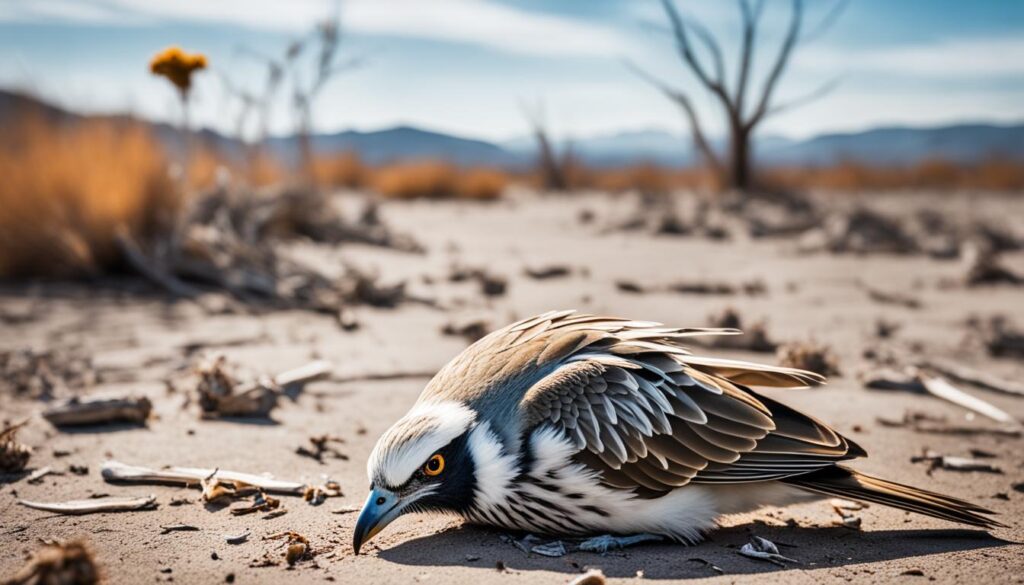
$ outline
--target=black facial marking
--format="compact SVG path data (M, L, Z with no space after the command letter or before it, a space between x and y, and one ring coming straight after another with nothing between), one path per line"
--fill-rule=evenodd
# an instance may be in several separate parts
M428 476L421 470L414 475L411 481L420 487L432 484L439 484L436 491L416 501L414 507L421 510L431 510L461 512L469 508L472 504L475 485L475 468L468 446L468 434L463 434L437 452L441 454L445 461L443 472L436 476Z

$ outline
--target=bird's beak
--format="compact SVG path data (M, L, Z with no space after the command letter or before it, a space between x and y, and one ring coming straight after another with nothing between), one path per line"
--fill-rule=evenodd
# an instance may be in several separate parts
M370 492L357 520L353 538L353 548L357 556L362 545L371 539L390 523L402 514L405 505L399 497L391 491L380 488L374 488Z

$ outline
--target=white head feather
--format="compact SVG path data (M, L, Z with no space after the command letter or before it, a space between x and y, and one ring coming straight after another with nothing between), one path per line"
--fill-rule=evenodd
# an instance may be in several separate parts
M419 403L408 413L393 425L378 441L368 460L367 469L369 479L373 483L393 487L403 485L421 465L434 453L468 430L475 420L475 413L461 403L452 401L430 401Z

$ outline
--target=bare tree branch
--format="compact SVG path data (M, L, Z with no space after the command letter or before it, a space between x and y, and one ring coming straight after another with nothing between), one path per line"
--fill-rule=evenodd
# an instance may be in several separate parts
M817 39L827 32L833 26L840 16L845 10L850 1L847 0L837 0L830 9L823 17L819 23L802 36L800 40L801 43L807 43Z
M818 87L812 91L782 103L770 107L765 114L764 118L772 116L794 108L802 106L817 100L832 92L841 82L841 77L836 77Z
M691 27L698 38L707 49L713 60L713 65L715 69L715 79L720 83L724 83L725 75L724 54L718 41L706 26L695 18L691 17L685 19L686 25ZM644 20L640 22L643 28L659 34L673 36L672 29L660 23Z
M754 112L744 125L746 130L753 128L765 115L770 107L771 99L777 84L787 66L793 50L799 38L803 16L803 0L792 0L792 12L789 26L775 62L765 82L760 100Z
M756 5L752 8L747 0L738 0L742 19L742 37L740 49L740 60L737 84L734 96L735 107L738 117L743 119L745 100L750 71L752 65L756 34L756 28L763 10L764 0L758 0Z
M631 63L626 64L632 71L677 103L689 120L696 146L714 169L720 173L726 186L741 190L750 189L756 181L752 166L752 136L755 129L765 118L810 102L830 92L839 81L833 80L812 92L780 104L772 104L780 81L790 63L795 47L804 41L814 38L833 25L845 8L849 0L836 0L818 24L802 37L805 21L805 0L793 0L787 28L759 89L752 90L759 31L766 2L762 0L737 0L741 22L741 33L734 89L726 81L726 69L721 46L711 32L699 22L681 15L673 0L660 0L678 55L702 86L718 100L727 118L728 145L723 154L717 155L708 142L689 95L665 83ZM696 54L694 43L701 44L706 53Z
M722 79L712 79L698 59L690 42L686 23L678 11L672 0L662 0L662 5L669 19L678 50L682 59L690 68L701 82L713 93L718 96L727 109L732 109L732 105L728 95L724 88Z
M524 100L520 106L531 127L537 146L537 153L544 189L552 191L563 191L568 189L567 166L571 157L571 145L566 144L561 157L559 157L549 135L544 114L544 104L540 100L532 109Z
M701 23L694 18L687 19L688 25L702 42L712 56L713 63L715 70L715 76L716 82L724 87L725 71L723 53L720 45L712 33Z
M681 107L688 119L694 143L700 151L703 156L716 172L721 172L724 168L721 161L710 145L703 130L695 110L689 97L678 89L672 87L632 62L627 60L625 64L632 72L661 91Z
M258 106L259 102L258 98L250 92L235 85L225 72L217 70L217 75L226 93L239 101L240 105L235 124L235 135L238 140L245 141L245 127L254 108Z

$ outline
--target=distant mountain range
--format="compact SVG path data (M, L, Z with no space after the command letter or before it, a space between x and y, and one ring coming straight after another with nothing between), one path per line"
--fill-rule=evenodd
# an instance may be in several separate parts
M940 158L958 162L973 162L996 156L1024 162L1024 124L1002 125L977 123L925 128L887 127L858 132L825 134L801 140L766 135L755 142L756 159L762 164L823 165L849 160L872 164L909 164L932 158ZM528 137L497 143L406 126L366 132L350 130L313 136L314 150L323 153L357 152L365 161L373 164L406 159L444 159L458 164L517 167L529 164L535 156L533 141ZM638 130L574 139L568 142L575 156L594 166L611 166L645 161L674 166L692 165L697 159L689 137L660 130ZM30 106L38 108L51 118L74 119L81 116L25 96L0 90L0 124L4 124ZM211 130L202 130L202 140L230 152L241 152L242 145L236 140ZM295 159L297 148L295 137L277 137L269 139L269 147L283 159ZM173 149L179 147L177 132L168 124L152 123L156 134Z

